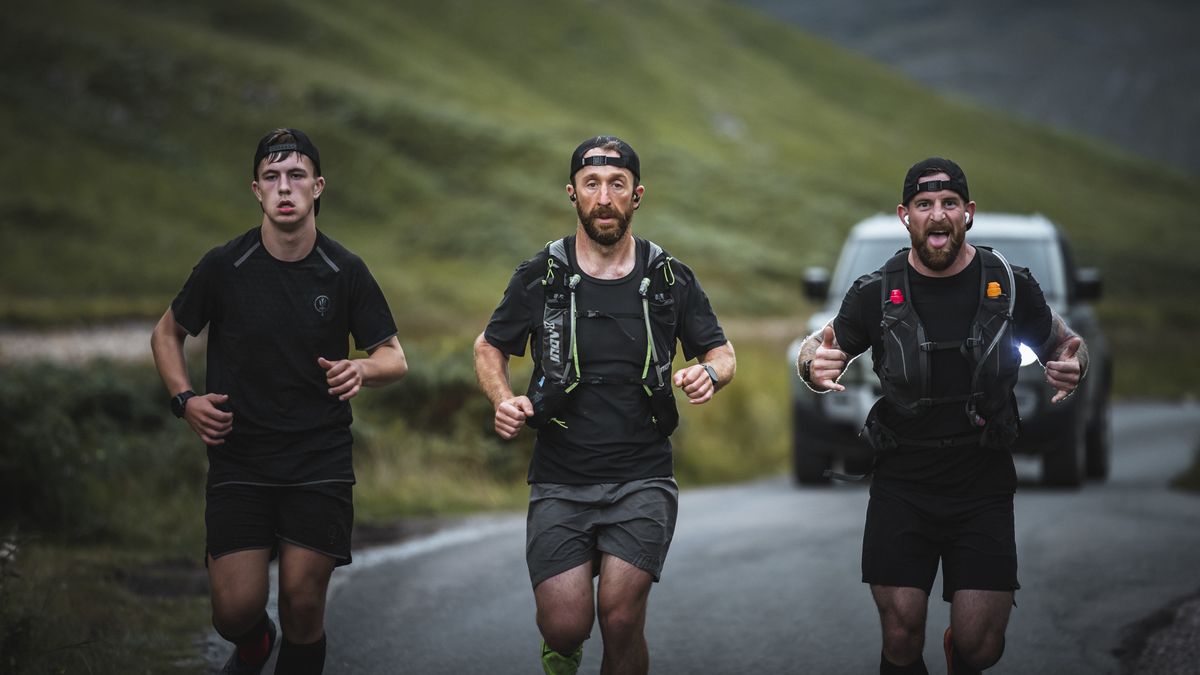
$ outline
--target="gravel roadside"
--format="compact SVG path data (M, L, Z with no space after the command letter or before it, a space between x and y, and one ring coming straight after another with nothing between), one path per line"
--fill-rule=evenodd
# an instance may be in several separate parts
M0 363L21 363L40 360L76 365L99 359L133 362L151 361L150 336L155 324L149 321L132 321L108 325L96 326L64 327L46 330L15 328L0 328ZM202 333L199 339L186 341L188 355L202 352L207 333Z
M1126 635L1121 644L1114 652L1120 661L1122 675L1194 675L1200 672L1200 590L1167 606L1126 628Z

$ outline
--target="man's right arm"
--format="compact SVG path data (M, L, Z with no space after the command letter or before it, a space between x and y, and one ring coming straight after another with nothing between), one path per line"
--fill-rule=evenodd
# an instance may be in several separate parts
M188 375L184 347L187 332L176 322L173 310L169 307L152 331L151 346L155 365L171 397L192 389ZM184 408L184 418L199 437L208 445L220 445L232 429L233 414L219 409L214 406L229 400L227 395L211 393L202 396L195 396L186 402Z
M511 387L508 366L508 356L487 341L482 332L476 340L474 346L474 357L477 379L481 388L495 409L495 429L498 435L507 440L514 438L525 425L525 419L535 414L531 403L527 396L514 396Z

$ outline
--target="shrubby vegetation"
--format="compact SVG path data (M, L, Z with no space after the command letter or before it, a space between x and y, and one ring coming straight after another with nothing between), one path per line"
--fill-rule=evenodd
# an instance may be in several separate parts
M169 582L163 592L135 593L127 582L145 565L169 563L173 567L198 573L203 549L202 526L204 455L196 441L183 434L165 407L161 382L151 368L102 362L83 369L43 363L0 367L0 506L0 671L18 673L117 672L129 667L144 673L197 666L197 655L189 645L205 618L203 602Z

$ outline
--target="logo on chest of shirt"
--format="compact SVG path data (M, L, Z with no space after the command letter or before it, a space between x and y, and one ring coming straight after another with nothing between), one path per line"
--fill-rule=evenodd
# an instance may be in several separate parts
M330 308L331 302L330 298L326 295L319 295L314 299L313 304L314 308L321 317L325 317Z

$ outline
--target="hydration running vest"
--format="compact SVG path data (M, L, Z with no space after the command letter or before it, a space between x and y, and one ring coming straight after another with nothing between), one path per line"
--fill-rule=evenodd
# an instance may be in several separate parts
M962 402L970 424L981 432L979 436L951 439L911 439L898 437L877 420L877 407L872 410L864 429L875 450L891 449L899 445L938 447L978 444L985 447L1009 447L1019 434L1019 421L1013 392L1021 362L1012 324L1015 301L1015 281L1011 267L1001 254L988 247L976 246L982 265L978 307L965 340L938 342L930 340L913 304L907 269L908 248L902 249L881 267L882 338L883 354L875 367L886 401L903 415L915 416L937 404ZM933 352L955 350L973 367L969 393L955 396L934 397L931 393L931 364Z
M641 378L618 378L581 375L576 336L576 288L582 277L571 263L572 256L568 254L574 245L574 235L548 243L546 250L546 273L539 283L545 288L540 347L540 374L535 371L527 393L536 413L525 421L531 427L540 428L551 422L567 427L557 416L565 409L571 392L581 384L640 384L648 397L655 426L662 435L669 436L678 425L678 412L675 405L670 372L674 352L675 334L680 306L674 294L677 280L671 265L673 258L655 243L635 237L636 256L645 261L642 279L638 288L647 335L647 346Z

